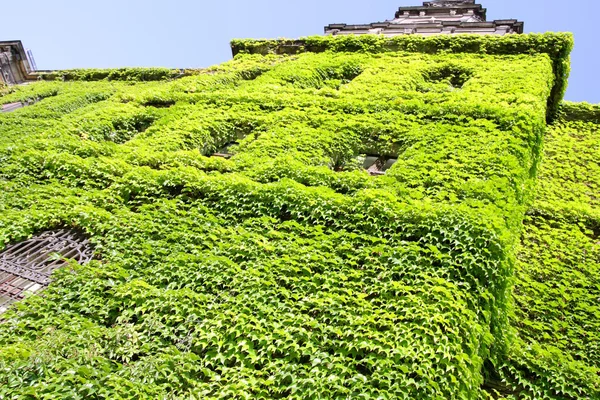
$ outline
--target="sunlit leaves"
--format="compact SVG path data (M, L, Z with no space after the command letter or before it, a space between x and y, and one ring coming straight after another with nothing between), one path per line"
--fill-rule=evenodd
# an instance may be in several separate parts
M77 82L40 82L0 96L2 102L35 99L37 103L0 117L0 248L42 229L66 225L85 229L93 239L99 260L82 267L73 265L56 272L54 284L40 297L30 297L3 316L0 326L0 396L51 398L242 398L475 399L484 395L481 389L490 360L501 360L512 343L508 320L514 251L531 194L558 60L568 48L569 39L558 35L495 39L409 39L402 51L377 54L380 38L310 39L309 46L345 51L288 55L241 55L221 66L177 75L168 70L75 71L63 77ZM360 154L394 155L399 160L384 177L375 178L353 165ZM226 147L231 160L210 156ZM539 51L522 55L524 42ZM447 54L429 51L452 45ZM530 365L530 357L509 366Z

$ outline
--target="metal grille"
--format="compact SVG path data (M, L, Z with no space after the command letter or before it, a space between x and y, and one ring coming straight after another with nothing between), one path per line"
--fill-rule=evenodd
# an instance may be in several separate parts
M75 231L63 229L44 232L29 240L9 246L0 254L0 313L4 312L10 304L20 300L28 293L35 293L50 283L50 276L54 270L65 265L68 259L72 259L81 264L89 262L93 256L93 250L87 238L82 233Z

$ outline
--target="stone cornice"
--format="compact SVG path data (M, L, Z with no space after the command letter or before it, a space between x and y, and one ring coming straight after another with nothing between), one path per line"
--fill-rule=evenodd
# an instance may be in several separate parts
M501 19L487 22L487 9L480 4L476 4L474 0L444 0L442 1L425 1L422 6L414 6L400 7L395 15L395 19L382 22L377 22L366 24L346 24L338 23L325 26L325 35L370 34L380 34L388 36L393 36L407 34L427 35L442 34L463 34L467 33L503 35L515 33L521 35L524 31L524 23L514 19Z

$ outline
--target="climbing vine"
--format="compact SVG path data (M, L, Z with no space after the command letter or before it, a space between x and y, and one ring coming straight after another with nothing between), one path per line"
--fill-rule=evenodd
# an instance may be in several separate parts
M529 357L503 366L514 355L510 292L523 219L531 205L548 110L565 81L556 66L566 62L572 39L567 35L526 35L500 39L408 40L310 38L303 41L304 51L271 51L271 42L234 42L235 60L192 74L162 70L74 71L0 95L0 103L35 101L32 105L0 116L0 247L53 227L76 227L90 234L98 255L94 263L60 269L43 296L28 298L0 317L0 396L51 398L373 398L485 398L484 379L527 364ZM356 161L369 154L382 154L398 158L384 176L372 177ZM212 157L227 151L230 158Z

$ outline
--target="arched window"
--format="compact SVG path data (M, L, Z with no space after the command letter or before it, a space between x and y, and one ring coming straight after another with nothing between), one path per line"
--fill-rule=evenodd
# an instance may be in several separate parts
M27 293L34 293L46 287L50 282L50 276L54 270L65 265L68 259L72 259L81 264L89 262L93 256L93 250L86 236L80 232L72 230L61 229L57 230L44 232L26 241L8 246L0 255L0 313L4 312L9 305L24 298Z

